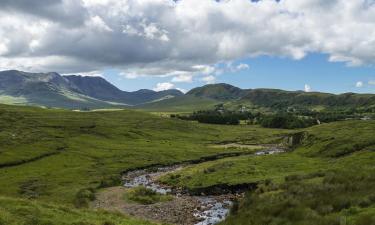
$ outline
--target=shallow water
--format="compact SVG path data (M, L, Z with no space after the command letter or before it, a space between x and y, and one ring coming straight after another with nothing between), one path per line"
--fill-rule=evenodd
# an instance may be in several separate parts
M146 170L133 171L128 173L124 175L124 187L131 188L141 186L143 186L161 194L170 194L182 196L182 193L175 193L173 194L171 188L161 185L156 182L157 178L167 173L177 171L183 167L173 167L165 167L159 168L154 172L149 172ZM193 214L198 220L202 220L195 225L210 225L215 224L225 219L225 218L229 213L229 209L232 203L230 200L218 200L211 196L193 196L200 202L200 206Z
M157 181L158 178L168 173L177 171L185 167L181 165L176 166L162 167L158 168L151 172L148 170L142 170L132 171L124 174L123 179L124 183L124 187L129 188L143 186L161 194L169 194L173 195L177 198L184 195L187 196L187 193L178 192L174 192L170 187L163 185L159 184ZM199 207L195 210L193 215L199 222L194 225L211 225L216 224L224 220L228 216L232 202L230 198L226 194L221 196L193 196L194 199L199 201ZM258 151L253 155L269 155L281 153L285 152L285 150L277 148L269 148L269 149Z
M222 221L226 218L229 213L229 210L232 204L232 201L226 200L222 202L219 202L214 199L210 197L201 197L200 200L203 206L206 205L208 206L207 209L200 212L195 213L194 215L197 219L198 218L203 220L195 224L196 225L209 225L218 223Z

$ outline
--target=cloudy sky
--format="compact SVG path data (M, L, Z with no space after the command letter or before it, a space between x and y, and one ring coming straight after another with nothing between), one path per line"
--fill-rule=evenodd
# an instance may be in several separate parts
M195 86L211 83L224 82L245 88L267 87L294 90L340 92L375 92L375 0L213 0L14 0L0 0L0 70L13 69L35 72L55 71L64 74L102 75L123 90L134 90L142 88L161 90L172 88L188 90Z

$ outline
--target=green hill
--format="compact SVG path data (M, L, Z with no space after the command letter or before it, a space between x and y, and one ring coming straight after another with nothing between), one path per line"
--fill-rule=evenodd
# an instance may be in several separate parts
M228 100L233 100L238 99L244 95L245 95L246 91L228 84L220 83L222 84L212 84L201 87L195 88L186 93L186 95L208 98L212 99L225 101Z
M195 88L185 94L185 98L178 98L171 100L166 100L150 104L144 104L141 108L157 111L175 111L183 106L186 100L187 105L201 105L203 98L206 102L210 100L216 102L216 104L222 103L232 108L237 108L242 105L261 108L267 108L271 110L280 109L285 109L289 107L304 107L313 109L318 108L345 108L368 107L375 107L375 94L366 94L346 93L337 95L328 93L295 91L289 91L274 89L242 89L226 84L211 84L201 87ZM206 109L210 107L212 109L215 104L208 104L200 108L196 107L186 107L183 111L190 109Z

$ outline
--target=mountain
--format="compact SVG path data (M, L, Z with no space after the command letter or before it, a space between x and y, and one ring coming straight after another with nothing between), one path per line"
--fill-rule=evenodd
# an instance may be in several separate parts
M94 98L105 101L116 102L125 104L130 105L135 105L150 102L158 101L166 98L170 98L183 95L183 93L177 90L169 90L157 92L152 90L144 89L139 90L134 92L129 92L123 91L119 89L101 77L94 77L70 75L64 77L67 79L73 84L78 87L81 93Z
M103 108L124 107L127 105L132 105L143 104L149 102L154 102L183 95L183 93L177 90L170 90L158 92L150 90L141 90L134 92L128 92L122 91L101 77L85 77L72 75L70 76L62 76L57 73L30 73L14 70L0 72L0 103L36 105L50 107L56 107L73 109L88 108Z
M111 107L111 104L87 96L80 93L77 87L62 76L56 73L29 73L13 70L5 71L0 72L0 103L7 103L22 104L33 105L37 105L49 107L73 108L94 107Z
M313 106L336 107L350 107L375 106L375 94L366 94L346 93L338 95L327 93L314 92L292 91L288 91L273 89L255 89L251 90L248 90L246 94L240 99L246 102L250 102L255 105L273 108L280 108L292 106Z
M375 94L365 94L347 93L338 95L327 93L295 91L289 91L274 89L243 89L224 83L207 85L195 88L184 94L177 90L169 90L157 92L152 90L143 89L132 92L123 91L101 77L86 77L74 75L64 76L54 72L48 73L30 73L14 70L0 72L0 103L13 104L35 105L49 107L55 107L72 109L93 108L135 107L147 110L168 111L188 111L212 108L217 104L222 103L227 103L233 106L245 104L273 109L285 108L292 106L315 107L375 107Z
M183 97L178 97L174 99L162 101L157 103L147 104L141 105L140 107L148 110L171 111L188 111L197 108L193 105L199 105L202 109L213 108L214 104L225 103L236 106L245 104L273 109L286 108L291 106L316 107L322 107L326 108L333 107L375 107L375 94L366 94L346 93L338 95L327 93L295 91L288 91L276 89L243 89L227 84L220 83L222 84L212 84L201 87L195 88L190 91ZM186 100L187 104L183 104Z
M243 90L239 88L228 84L222 83L218 84L212 84L201 87L195 88L191 90L186 94L198 97L203 97L218 100L232 100L237 99L245 95L247 90Z

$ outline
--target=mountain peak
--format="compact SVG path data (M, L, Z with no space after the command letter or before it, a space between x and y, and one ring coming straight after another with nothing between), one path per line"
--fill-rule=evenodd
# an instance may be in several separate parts
M192 95L198 97L204 97L219 100L223 100L236 99L240 97L244 94L244 90L226 83L220 83L216 84L212 84L206 85L202 87L195 88L191 90L186 94L188 95Z

